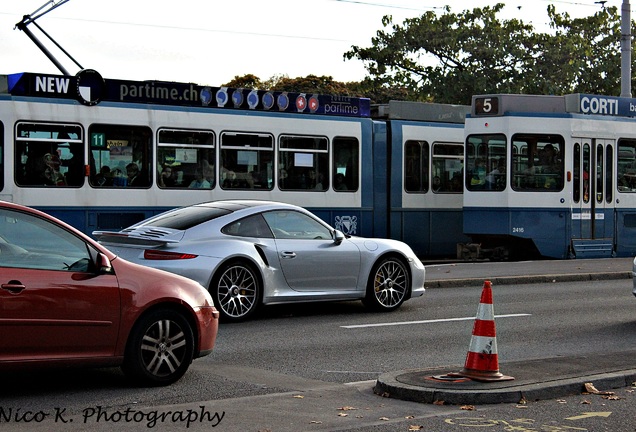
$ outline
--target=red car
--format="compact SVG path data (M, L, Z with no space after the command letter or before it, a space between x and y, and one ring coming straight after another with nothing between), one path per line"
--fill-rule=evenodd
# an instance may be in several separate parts
M12 369L42 366L121 366L126 374L142 385L167 385L181 378L194 358L205 356L212 351L218 331L218 313L207 290L194 281L177 275L131 263L118 257L95 241L68 225L42 212L20 205L0 201L0 371Z

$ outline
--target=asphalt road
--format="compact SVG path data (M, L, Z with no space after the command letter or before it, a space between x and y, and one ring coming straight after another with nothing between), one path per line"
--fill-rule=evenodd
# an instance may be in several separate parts
M407 302L398 312L387 314L370 313L358 302L266 308L255 321L221 326L217 348L211 356L195 361L183 380L166 388L131 388L117 369L23 373L3 376L0 388L0 428L4 431L110 431L115 426L128 430L313 431L397 431L422 426L422 430L474 430L477 422L488 422L488 430L509 430L510 425L528 430L573 430L635 430L633 388L619 389L620 399L604 399L599 395L575 395L559 400L529 401L525 404L482 405L468 409L453 405L420 404L381 397L372 393L373 382L383 372L415 368L448 366L449 371L463 366L482 287L477 283L467 287L429 288L424 296ZM493 286L495 315L514 315L497 319L497 336L503 373L507 361L614 352L636 346L635 299L631 293L631 280L626 277L615 279L500 285ZM152 414L169 413L173 416L149 423ZM19 416L29 412L42 417L29 420Z

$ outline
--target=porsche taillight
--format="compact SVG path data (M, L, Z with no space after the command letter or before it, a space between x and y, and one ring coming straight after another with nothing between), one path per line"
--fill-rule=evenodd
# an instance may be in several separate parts
M192 259L197 257L197 255L193 254L155 250L144 250L144 259L153 260L177 260Z

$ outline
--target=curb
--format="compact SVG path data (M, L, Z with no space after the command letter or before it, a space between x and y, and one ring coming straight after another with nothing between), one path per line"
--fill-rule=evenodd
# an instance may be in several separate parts
M505 276L486 278L484 279L492 281L492 285L542 283L548 283L582 281L632 279L632 271L626 271L624 272L612 272L561 274L555 275L536 275L514 276ZM474 285L483 285L484 278L459 278L457 279L445 279L431 280L426 282L426 288L432 288L464 287Z
M585 393L585 383L593 382L595 386L610 389L628 387L636 381L636 369L591 375L580 377L554 380L538 383L511 385L504 388L454 389L449 388L439 385L435 387L423 387L406 384L398 380L398 376L414 371L405 371L382 374L378 379L374 387L374 392L380 396L385 397L422 403L467 404L523 403L527 401L543 400ZM436 372L430 375L438 375Z

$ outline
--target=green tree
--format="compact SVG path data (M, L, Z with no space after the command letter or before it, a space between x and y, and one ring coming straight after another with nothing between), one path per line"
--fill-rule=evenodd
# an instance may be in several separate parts
M230 81L222 85L224 87L240 88L257 89L263 89L268 90L264 87L265 83L263 83L260 78L252 74L247 74L243 76L236 76Z
M369 80L365 80L361 82L351 82L347 83L336 81L330 76L324 76L308 75L304 77L290 78L285 75L276 75L264 81L252 74L248 74L243 76L236 76L230 81L222 85L225 87L244 88L251 88L272 91L282 91L313 94L313 93L334 95L338 96L361 97L372 97L369 95L374 95L382 100L397 99L405 99L406 93L394 89L378 88L375 82Z
M537 49L536 61L531 74L536 78L534 83L527 82L523 90L529 93L552 94L585 93L619 95L621 86L621 53L620 49L621 31L620 25L621 19L616 7L603 8L595 14L584 18L573 19L566 13L558 15L551 4L547 9L554 35L542 35L544 42Z
M410 100L470 104L472 95L490 93L562 94L574 92L617 94L616 85L620 89L620 34L620 19L615 8L604 8L592 16L580 19L571 19L568 14L558 14L551 4L548 9L552 33L535 33L533 26L517 19L500 20L496 17L504 5L500 3L493 6L453 13L446 6L441 16L431 11L417 18L404 20L403 25L393 25L391 16L384 16L382 23L385 30L379 30L368 48L354 47L343 55L347 59L358 59L363 61L370 75L368 79L378 87L406 89Z

